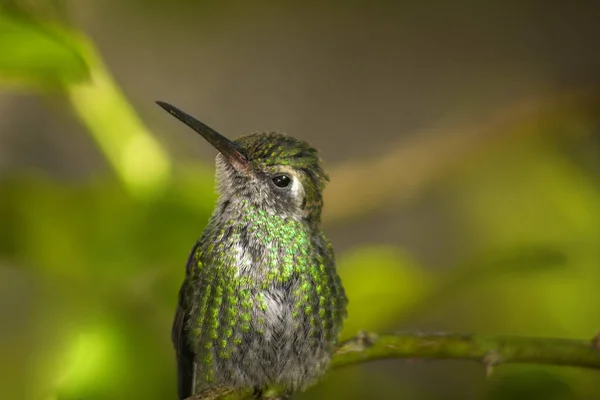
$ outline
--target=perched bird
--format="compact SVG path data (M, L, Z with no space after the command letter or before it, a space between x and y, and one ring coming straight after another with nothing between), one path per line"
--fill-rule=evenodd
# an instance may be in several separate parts
M346 314L347 299L336 269L332 247L320 228L321 211L323 206L322 192L328 178L323 169L316 150L305 142L277 132L251 134L231 141L186 113L164 102L156 103L197 132L220 152L216 157L217 205L203 233L193 248L187 262L185 279L180 289L178 306L172 329L172 336L177 358L179 400L213 388L247 389L254 388L258 393L270 386L282 387L291 392L304 389L317 381L326 371Z

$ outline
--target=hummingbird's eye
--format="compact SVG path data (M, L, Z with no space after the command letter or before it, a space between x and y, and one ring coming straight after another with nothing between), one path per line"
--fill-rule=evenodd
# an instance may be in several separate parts
M273 176L272 180L274 184L278 187L283 188L288 187L291 181L291 179L286 175L278 175L274 177Z

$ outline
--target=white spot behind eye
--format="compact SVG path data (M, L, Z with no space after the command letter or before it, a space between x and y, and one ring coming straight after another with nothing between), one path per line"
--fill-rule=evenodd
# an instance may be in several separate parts
M291 177L292 179L291 187L290 191L298 206L300 208L304 199L305 193L305 191L302 183L297 177L292 175Z

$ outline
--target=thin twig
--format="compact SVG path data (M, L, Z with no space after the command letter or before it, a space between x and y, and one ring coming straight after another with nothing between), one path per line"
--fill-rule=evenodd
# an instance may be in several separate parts
M488 154L487 150L493 149L518 135L539 133L538 129L517 129L520 127L539 124L550 119L558 119L582 111L598 101L597 96L588 92L574 91L549 95L543 98L538 97L514 104L480 118L475 123L457 128L433 129L408 135L411 139L402 139L387 146L387 151L371 159L363 159L345 162L328 169L331 180L325 190L325 203L323 222L327 224L364 217L392 204L397 207L410 201L419 196L432 182L441 178L464 165Z

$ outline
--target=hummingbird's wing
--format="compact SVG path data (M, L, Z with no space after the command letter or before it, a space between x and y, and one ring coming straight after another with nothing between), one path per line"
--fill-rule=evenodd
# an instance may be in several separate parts
M183 400L192 396L194 387L194 372L195 368L194 353L190 348L186 336L186 327L188 323L189 316L186 310L185 306L182 302L186 285L185 281L180 291L180 297L173 324L172 331L172 339L176 352L178 380L178 399Z
M196 256L196 251L198 244L195 245L187 261L186 270L186 278L183 283L180 290L178 304L172 328L172 341L176 351L178 382L178 399L183 400L193 395L195 375L195 355L188 342L186 329L189 325L189 299L187 299L187 294L189 282L190 267L195 260Z

